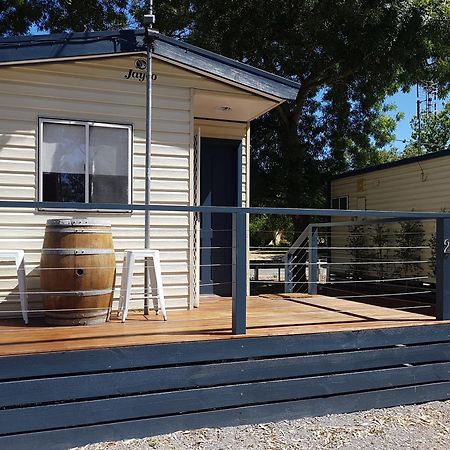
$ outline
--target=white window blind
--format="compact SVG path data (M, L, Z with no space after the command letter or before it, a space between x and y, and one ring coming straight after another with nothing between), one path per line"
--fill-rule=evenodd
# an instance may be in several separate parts
M107 203L131 203L131 170L130 163L132 126L87 122L40 119L40 144L39 148L40 162L40 201Z
M86 155L85 127L78 125L68 125L52 123L46 123L43 129L41 156L42 169L44 172L65 173L76 173L80 174L84 172Z

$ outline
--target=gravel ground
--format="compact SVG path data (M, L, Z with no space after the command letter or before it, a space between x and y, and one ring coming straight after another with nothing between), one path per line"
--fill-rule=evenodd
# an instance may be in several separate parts
M236 450L247 449L251 450L332 449L407 449L446 450L450 449L450 401L445 402L435 402L419 405L372 410L361 412L262 424L219 428L205 428L197 430L180 432L141 439L102 443L79 447L78 450L184 450L188 449L203 450Z

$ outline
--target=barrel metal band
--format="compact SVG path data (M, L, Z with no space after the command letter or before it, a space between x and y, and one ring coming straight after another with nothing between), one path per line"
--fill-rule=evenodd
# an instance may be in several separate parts
M79 228L59 227L47 226L46 230L47 232L56 233L79 234L110 234L110 230L106 229L108 228L103 229L99 229L99 227L85 228Z
M47 226L99 226L110 227L112 222L106 220L100 219L96 219L92 218L88 219L47 219Z
M114 254L114 249L80 248L67 248L63 249L57 248L42 248L42 253L50 255L63 255L67 256L76 255L86 255L107 254Z
M113 289L99 289L95 290L73 291L64 291L46 292L45 295L52 296L64 296L97 296L101 295L110 294L113 292Z

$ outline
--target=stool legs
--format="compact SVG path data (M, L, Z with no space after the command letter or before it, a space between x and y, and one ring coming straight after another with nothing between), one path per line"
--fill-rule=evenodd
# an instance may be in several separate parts
M28 316L28 303L26 289L26 277L24 263L24 252L22 252L16 256L15 261L18 280L19 292L19 296L21 305L21 309L24 322L27 324L29 323Z
M155 253L153 257L154 268L156 276L157 293L158 299L159 308L161 309L164 321L167 321L167 315L165 307L165 301L163 287L161 271L161 267L159 253Z
M121 312L122 318L122 322L125 322L128 313L130 294L131 296L132 279L134 271L134 267L135 259L134 255L130 252L125 252L124 257L123 269L122 278L122 283L120 296L119 307L119 315Z
M153 264L152 271L153 278L156 282L156 287L158 303L158 309L161 309L164 321L167 321L167 313L166 313L160 260L158 251L152 251L148 254L141 254L130 251L125 251L124 256L122 272L122 279L120 293L118 312L118 317L121 317L123 323L127 317L131 292L135 261L137 256L152 259ZM146 271L149 266L146 264Z

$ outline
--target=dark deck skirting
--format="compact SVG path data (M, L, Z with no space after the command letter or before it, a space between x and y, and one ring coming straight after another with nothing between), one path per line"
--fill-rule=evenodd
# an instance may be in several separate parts
M0 448L17 449L62 449L93 442L148 436L197 427L233 425L295 418L446 399L450 398L450 324L437 324L384 329L181 343L0 357Z

